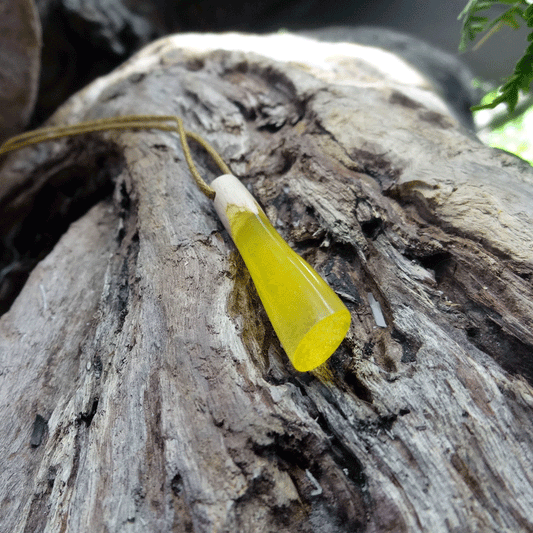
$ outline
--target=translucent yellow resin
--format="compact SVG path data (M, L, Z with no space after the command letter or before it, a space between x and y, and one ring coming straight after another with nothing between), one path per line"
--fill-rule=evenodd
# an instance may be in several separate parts
M278 337L294 367L299 371L308 371L314 369L326 361L335 351L346 335L350 325L351 317L349 311L335 293L308 263L292 250L272 226L260 208L256 214L237 206L229 205L226 210L232 237L248 268L259 295Z

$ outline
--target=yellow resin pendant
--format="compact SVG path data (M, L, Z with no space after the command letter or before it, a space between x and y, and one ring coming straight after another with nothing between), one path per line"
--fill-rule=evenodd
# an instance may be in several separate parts
M236 177L228 174L215 179L210 185L216 192L214 204L220 218L233 240L245 262L274 329L295 369L299 371L310 371L324 363L336 350L348 332L351 320L349 311L336 294L309 264L292 250L270 223L264 212L253 197Z

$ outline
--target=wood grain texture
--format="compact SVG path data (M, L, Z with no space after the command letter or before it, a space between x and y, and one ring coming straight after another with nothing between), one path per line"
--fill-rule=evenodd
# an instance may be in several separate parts
M484 146L461 128L416 72L362 47L322 43L285 36L182 35L155 42L107 77L97 80L66 103L52 119L55 124L137 112L181 115L188 128L209 140L252 191L283 236L330 282L352 311L352 330L327 366L307 375L293 371L271 328L243 264L206 198L194 187L174 135L160 132L129 132L43 146L11 155L2 169L2 206L39 202L39 191L60 172L64 184L76 184L79 173L63 171L62 161L85 146L88 153L105 143L112 155L99 179L114 179L114 193L75 222L33 272L10 311L0 320L0 458L0 519L8 531L349 532L533 532L533 390L533 289L532 285L533 171L518 159ZM366 299L369 292L380 302L388 327L377 329ZM215 176L207 158L194 147L194 156L205 176ZM6 231L15 237L28 213L21 208ZM47 422L40 446L34 446L37 414ZM81 189L91 191L89 176Z

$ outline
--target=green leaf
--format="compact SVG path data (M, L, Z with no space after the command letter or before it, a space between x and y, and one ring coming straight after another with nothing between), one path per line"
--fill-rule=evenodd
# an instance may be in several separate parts
M474 41L481 32L488 32L478 43L478 45L498 31L505 25L515 30L520 28L521 21L525 21L528 27L533 28L533 5L523 0L470 0L459 16L463 23L459 49L464 52L470 42ZM510 114L514 111L519 99L520 92L527 93L533 82L533 32L526 37L529 43L522 58L517 62L513 73L498 90L498 94L490 102L481 104L470 108L474 111L482 109L491 109L502 103L506 103ZM503 13L491 20L487 17L480 14L497 5L510 6Z

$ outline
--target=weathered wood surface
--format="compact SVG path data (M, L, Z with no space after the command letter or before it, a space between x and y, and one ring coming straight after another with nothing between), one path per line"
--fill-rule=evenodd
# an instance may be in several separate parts
M188 127L206 137L252 190L285 238L323 274L348 304L354 320L349 336L326 367L313 374L298 374L291 367L271 329L244 268L207 199L194 187L174 134L155 132L130 132L56 143L10 155L1 172L2 230L15 240L30 205L39 210L40 192L51 182L58 190L95 191L91 175L76 166L74 156L98 161L97 183L113 176L116 191L72 225L49 255L35 269L9 312L0 320L0 518L4 531L387 532L533 532L533 287L533 171L518 159L483 146L459 128L443 104L405 64L398 67L404 81L395 78L393 60L364 47L318 44L285 36L245 37L183 35L154 43L118 70L77 94L54 117L55 124L138 112L182 115ZM382 304L388 328L376 328L367 301L369 292ZM68 211L68 194L58 194L52 209ZM194 152L205 173L204 155Z

